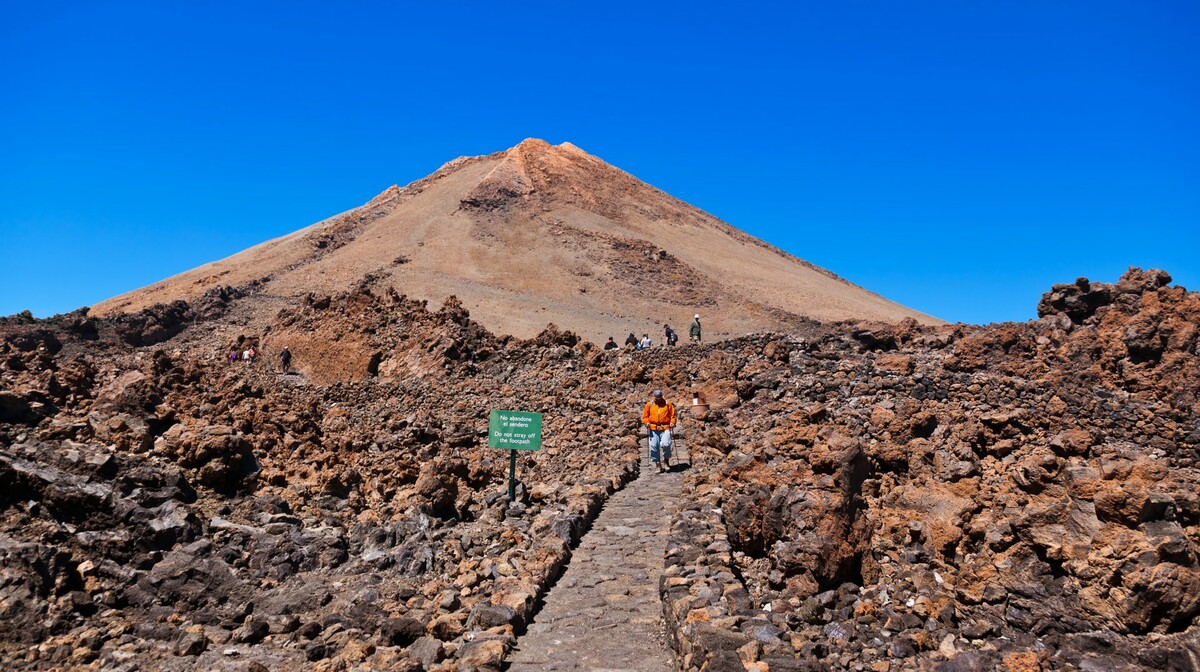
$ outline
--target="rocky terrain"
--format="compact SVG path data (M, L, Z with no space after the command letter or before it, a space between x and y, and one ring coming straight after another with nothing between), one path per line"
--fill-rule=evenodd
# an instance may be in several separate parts
M1038 321L978 328L833 330L812 341L768 336L744 340L701 363L700 373L727 381L694 451L707 450L674 530L662 592L684 668L705 664L711 669L886 669L935 666L944 670L1119 669L1200 670L1200 639L1195 626L1200 604L1200 496L1200 427L1197 398L1199 295L1168 286L1169 275L1133 269L1115 285L1078 283L1057 286L1041 300Z
M22 315L0 320L0 663L11 669L228 670L496 670L504 663L607 498L639 474L638 418L648 391L659 386L684 409L683 434L692 455L658 579L665 623L678 668L718 670L1200 670L1200 404L1200 295L1171 285L1167 273L1132 269L1117 282L1059 284L1043 297L1037 321L985 326L796 321L788 332L762 333L700 346L609 351L553 326L528 339L492 335L455 298L433 307L370 282L344 293L267 304L249 287L214 286L199 296L109 317L80 312L39 321ZM507 454L486 446L486 414L497 407L545 413L544 449L520 455L518 502L506 499ZM252 344L262 352L256 363L229 362L227 353ZM277 354L285 345L296 355L291 372L279 370ZM702 412L687 405L693 389L709 403Z

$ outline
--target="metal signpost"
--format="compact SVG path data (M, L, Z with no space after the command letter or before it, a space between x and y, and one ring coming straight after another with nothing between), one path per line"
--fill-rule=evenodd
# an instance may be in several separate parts
M488 447L510 449L510 473L508 494L510 502L515 501L516 473L516 456L518 450L537 450L541 448L542 428L542 414L537 413L501 410L492 410L489 416L489 430Z

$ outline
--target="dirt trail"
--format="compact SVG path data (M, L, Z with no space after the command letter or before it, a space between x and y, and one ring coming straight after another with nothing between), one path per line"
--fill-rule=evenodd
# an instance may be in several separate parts
M611 672L657 672L676 669L665 637L662 604L658 591L669 524L681 495L684 468L677 453L674 471L661 475L649 465L644 455L640 477L609 499L593 526L575 552L565 573L548 595L546 601L510 657L510 672L532 672L540 670L603 670Z

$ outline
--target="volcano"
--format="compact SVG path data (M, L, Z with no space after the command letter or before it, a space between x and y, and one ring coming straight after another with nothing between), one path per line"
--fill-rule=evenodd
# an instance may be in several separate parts
M660 334L664 322L685 333L694 313L702 314L706 339L793 328L802 319L940 323L937 319L895 303L753 237L566 142L556 146L531 138L508 150L489 155L454 159L427 177L403 187L391 186L366 204L300 230L93 306L92 315L111 316L181 299L191 301L220 286L242 288L270 300L258 301L262 318L308 294L331 295L354 288L391 289L438 305L453 294L474 319L494 332L530 338L551 322L596 342L630 332Z
M770 247L573 148L528 141L502 154L457 160L431 176L327 221L113 301L99 317L84 309L42 320L28 314L0 317L0 669L298 671L344 669L479 672L573 669L782 670L1197 670L1200 640L1200 293L1175 285L1166 270L1131 268L1114 283L1083 279L1052 286L1029 323L921 325L922 317ZM597 347L599 337L669 320L681 329L696 311L710 329L704 343L646 349ZM653 465L639 426L653 389L677 401L677 426L666 472ZM541 449L504 452L491 442L493 410L541 414ZM724 333L774 326L779 329L715 340ZM829 322L852 316L900 323Z

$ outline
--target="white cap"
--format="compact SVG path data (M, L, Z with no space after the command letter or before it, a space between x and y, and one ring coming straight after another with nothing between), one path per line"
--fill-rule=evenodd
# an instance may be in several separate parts
M695 314L694 317L695 319L699 319L700 317L700 315L699 314Z

